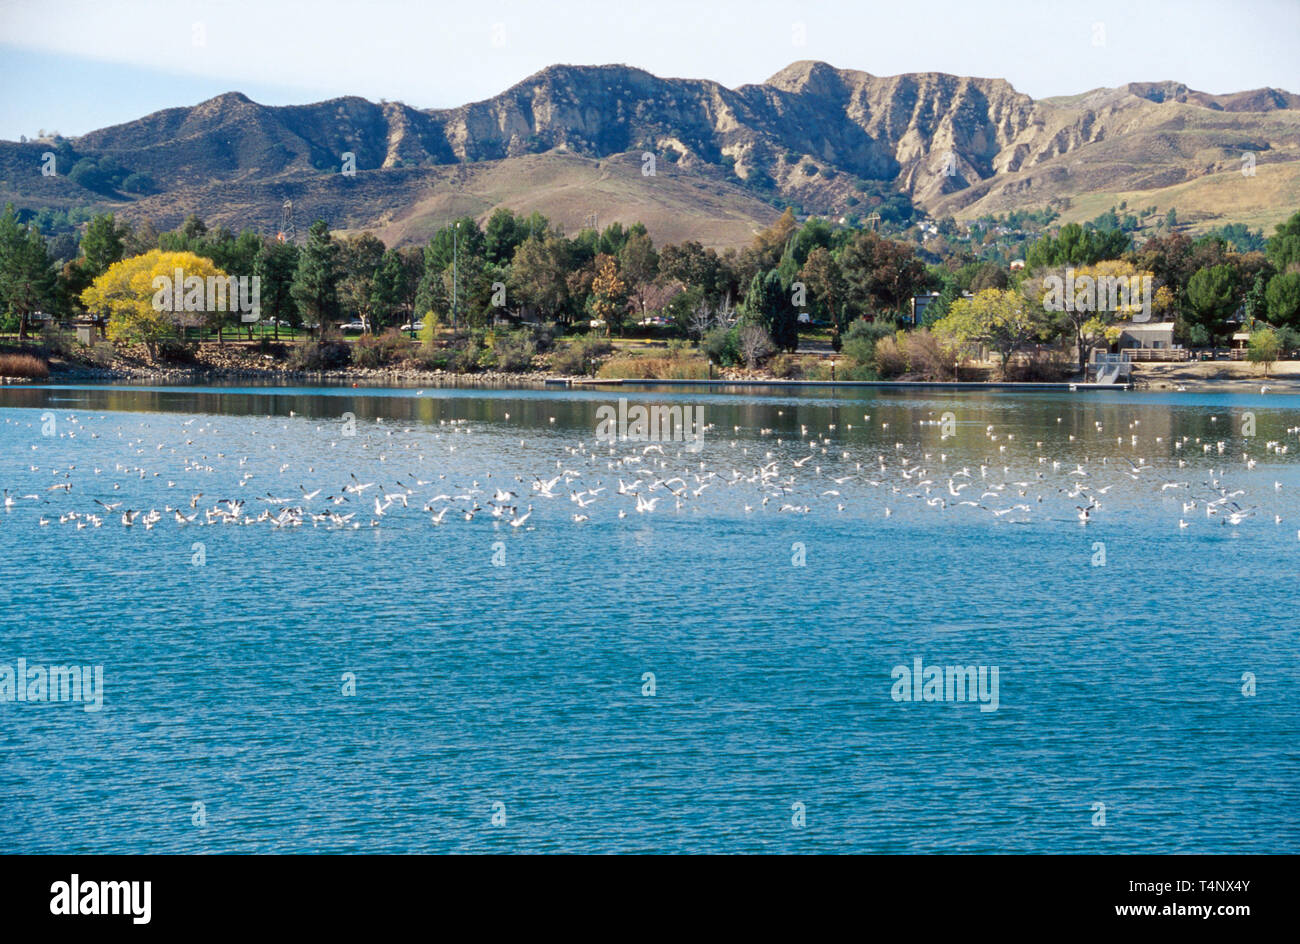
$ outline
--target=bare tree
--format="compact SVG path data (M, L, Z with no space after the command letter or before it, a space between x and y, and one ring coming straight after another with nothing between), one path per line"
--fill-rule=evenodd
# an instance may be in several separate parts
M730 291L726 295L722 300L715 314L715 320L718 325L724 327L730 327L735 324L737 317L737 313L731 304Z
M710 329L714 320L713 313L707 301L702 301L692 310L688 323L688 330L690 334L696 337L697 341L702 341L703 337Z
M738 339L739 352L748 366L752 369L756 367L759 361L773 351L773 346L767 331L758 325L752 324L746 326L740 331Z

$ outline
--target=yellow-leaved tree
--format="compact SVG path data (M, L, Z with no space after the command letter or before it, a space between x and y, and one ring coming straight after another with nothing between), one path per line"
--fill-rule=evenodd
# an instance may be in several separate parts
M86 310L108 318L107 332L110 340L142 342L153 357L157 355L159 342L176 336L181 324L200 324L212 317L224 317L224 312L214 310L207 287L210 279L226 279L226 274L210 260L190 252L169 252L151 250L140 255L124 259L112 265L81 294L81 301Z
M1019 292L1008 289L987 288L971 298L961 298L954 301L948 314L933 325L932 332L942 337L950 337L960 343L979 343L991 348L999 355L1001 374L1005 377L1010 358L1021 347L1033 341L1049 339L1052 333L1051 314Z
M1090 266L1049 268L1041 270L1020 284L1020 289L1031 302L1053 313L1061 333L1074 342L1080 374L1084 371L1094 349L1114 341L1127 323L1159 322L1165 319L1173 307L1174 297L1168 286L1156 286L1152 273L1121 260L1105 260Z
M591 313L598 319L605 323L607 336L612 336L615 331L621 329L628 298L628 290L626 282L620 277L616 260L609 256L602 254L596 258L597 272L593 279L589 304Z

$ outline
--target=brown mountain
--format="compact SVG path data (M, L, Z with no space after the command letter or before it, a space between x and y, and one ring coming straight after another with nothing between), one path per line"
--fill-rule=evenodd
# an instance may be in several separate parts
M1142 83L1035 101L1001 80L926 73L885 77L798 61L764 82L731 90L708 80L664 79L627 66L552 66L489 100L441 111L349 97L304 106L266 107L233 92L188 108L174 108L62 142L0 143L0 198L25 207L111 207L127 218L152 217L159 228L173 226L191 211L234 228L277 229L284 199L293 199L299 231L318 216L338 228L377 230L391 241L418 242L453 215L487 215L497 205L541 211L573 232L587 221L644 220L658 241L694 238L721 247L745 242L788 201L821 215L864 214L872 192L897 187L929 213L965 217L1052 205L1067 219L1099 213L1117 198L1160 207L1176 204L1185 223L1264 222L1283 218L1300 203L1300 96L1273 88L1213 96L1173 82ZM57 176L40 175L42 154L56 152ZM1254 176L1242 175L1243 155L1254 155ZM345 152L354 156L355 175L341 173Z

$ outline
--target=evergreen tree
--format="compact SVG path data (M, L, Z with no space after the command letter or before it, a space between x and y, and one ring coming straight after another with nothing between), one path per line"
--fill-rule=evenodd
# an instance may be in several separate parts
M125 253L125 240L127 233L127 226L116 224L113 214L103 214L91 219L81 240L81 250L90 281L104 273L113 264L121 260Z
M338 284L342 275L339 260L339 249L324 221L318 220L310 228L307 241L300 253L297 268L291 290L291 295L304 319L319 326L318 331L323 334L328 324L338 319L341 311L338 293Z
M299 250L297 246L291 243L270 240L265 242L254 263L254 275L260 279L260 298L263 317L274 320L274 335L278 341L280 325L287 324L296 327L302 324L298 309L292 294L292 288L298 265Z
M1187 316L1192 325L1200 328L1205 332L1212 345L1216 344L1218 338L1226 333L1228 319L1237 308L1236 287L1236 269L1230 265L1222 264L1211 267L1198 269L1189 280L1187 287L1187 297L1189 308Z
M390 249L383 253L380 263L375 272L371 292L371 308L376 325L382 326L393 323L396 316L402 311L407 294L405 282L408 274L398 250ZM413 316L410 321L415 322Z
M45 239L36 227L24 228L12 219L12 207L0 219L0 297L7 311L19 318L19 338L26 339L32 313L54 308L58 300L55 272Z

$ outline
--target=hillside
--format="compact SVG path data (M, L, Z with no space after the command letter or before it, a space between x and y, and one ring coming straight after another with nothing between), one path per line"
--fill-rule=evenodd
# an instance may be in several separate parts
M61 142L0 143L0 199L28 208L93 206L170 228L191 211L235 229L277 230L283 201L293 199L299 231L318 216L340 229L372 229L399 243L419 242L454 215L486 216L497 205L540 211L573 231L594 215L599 223L644 221L659 242L691 238L719 247L743 244L787 202L826 216L865 215L871 189L898 187L928 213L962 218L1052 205L1068 220L1107 208L1118 197L1139 205L1176 206L1181 220L1201 227L1228 221L1270 226L1294 208L1300 176L1300 96L1273 88L1212 95L1171 82L1148 82L1035 101L1002 80L927 73L885 77L798 61L760 84L731 89L706 80L661 78L628 66L551 66L487 101L437 111L349 97L308 105L269 108L232 92L191 107L173 108ZM43 153L56 151L59 175L39 174ZM1244 152L1255 154L1255 177L1240 174ZM355 176L340 174L344 152L355 155ZM642 153L655 155L655 174L642 174Z

